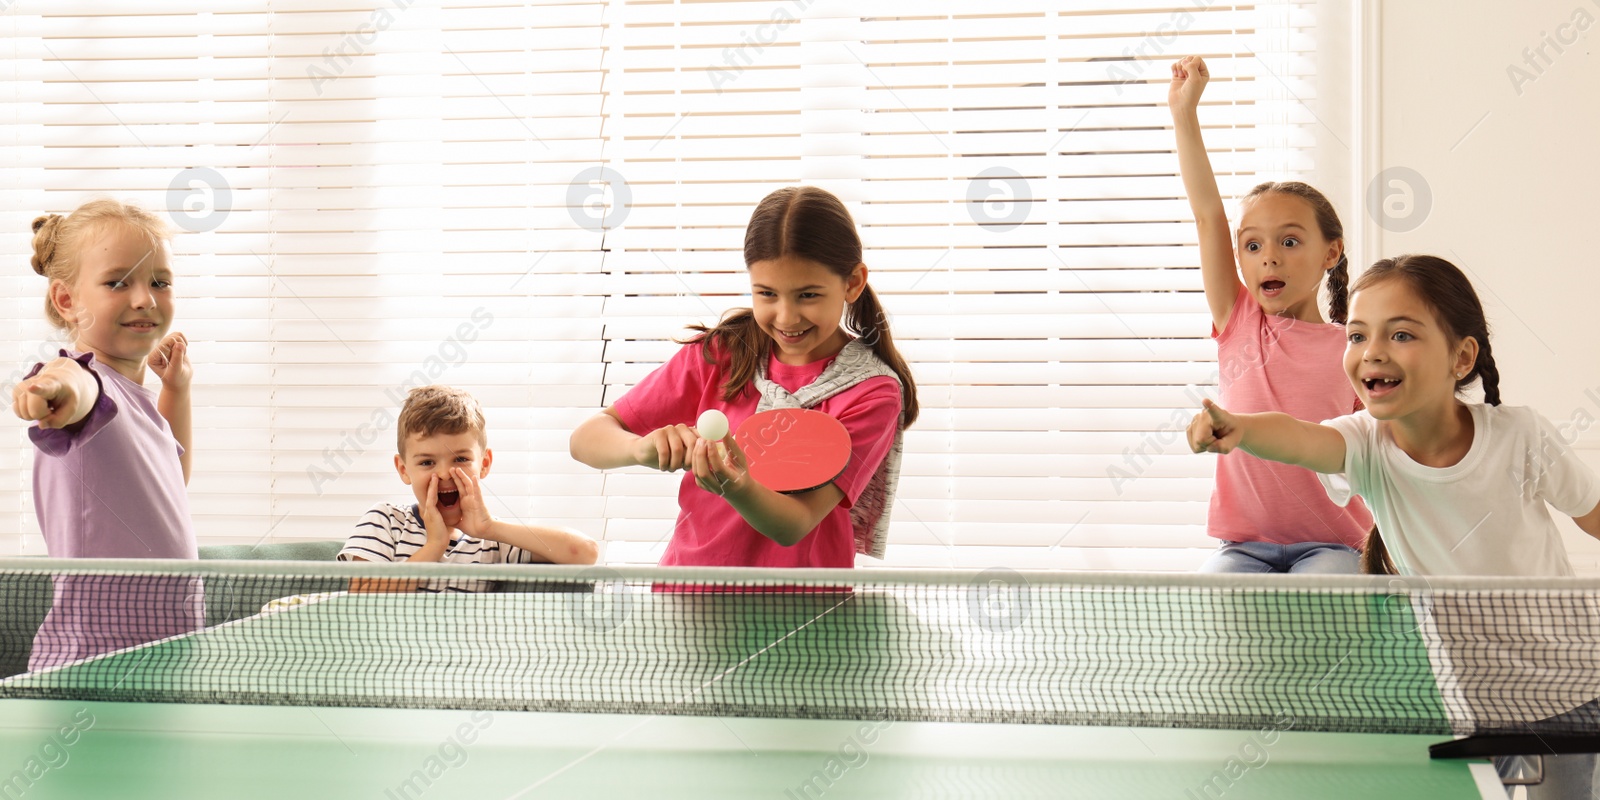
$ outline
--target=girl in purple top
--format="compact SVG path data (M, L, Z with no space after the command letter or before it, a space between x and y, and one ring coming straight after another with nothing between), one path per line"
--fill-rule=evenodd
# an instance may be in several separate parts
M149 211L112 200L96 200L66 216L46 215L33 221L33 268L49 280L45 305L46 317L75 343L49 364L39 364L12 392L16 416L38 424L28 432L36 448L33 488L36 511L49 555L58 558L197 558L185 486L190 473L191 371L184 335L168 331L174 315L168 227ZM56 576L51 610L36 636L29 668L35 670L189 631L203 625L201 594L197 579L147 576ZM159 395L143 386L147 368L162 381Z

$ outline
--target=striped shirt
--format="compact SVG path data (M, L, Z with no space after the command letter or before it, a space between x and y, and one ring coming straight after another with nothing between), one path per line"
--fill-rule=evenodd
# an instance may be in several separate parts
M356 558L376 562L397 562L407 560L426 544L426 530L416 503L404 506L388 502L379 502L366 512L357 523L353 532L338 555L340 562ZM452 528L450 543L440 563L457 564L523 564L540 562L532 554L520 548L496 541L475 538ZM418 591L467 593L492 591L492 582L479 580L437 580L424 583Z

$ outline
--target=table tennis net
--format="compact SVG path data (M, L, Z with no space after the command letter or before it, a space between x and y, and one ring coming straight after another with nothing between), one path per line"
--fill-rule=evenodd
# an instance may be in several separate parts
M1600 582L1332 577L940 572L364 565L281 562L111 562L16 559L0 562L0 698L508 710L1212 728L1456 734L1502 731L1589 735L1600 732Z

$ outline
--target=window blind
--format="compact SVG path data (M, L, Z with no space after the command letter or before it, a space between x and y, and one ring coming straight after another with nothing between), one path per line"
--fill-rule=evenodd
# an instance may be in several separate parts
M1214 75L1201 116L1224 195L1238 197L1259 180L1336 174L1316 112L1316 60L1330 21L1318 5L1124 2L563 2L161 2L130 9L69 0L7 10L3 231L17 264L3 276L7 356L24 367L52 346L40 312L45 282L26 267L31 217L105 194L165 210L176 222L177 324L194 345L196 463L189 495L202 544L342 537L371 501L408 494L392 468L394 418L407 387L437 381L470 389L486 407L496 462L486 485L496 515L573 526L604 541L608 563L654 563L671 531L678 478L638 469L596 473L567 457L569 431L669 357L685 327L749 302L740 243L753 204L778 185L813 183L843 197L860 225L873 282L920 384L923 417L908 434L888 564L1188 570L1203 556L1212 460L1187 455L1181 427L1216 376L1192 223L1178 177L1165 98L1167 65L1180 54L1206 55ZM0 463L14 489L0 501L0 552L43 553L29 493L32 452L18 424Z

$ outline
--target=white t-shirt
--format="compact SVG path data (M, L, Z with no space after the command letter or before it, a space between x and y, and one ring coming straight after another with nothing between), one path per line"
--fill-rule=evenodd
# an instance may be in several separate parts
M356 558L377 562L396 562L408 559L426 544L426 528L414 503L408 506L387 502L379 502L366 512L357 523L354 531L338 555L338 560L347 561ZM450 543L441 561L450 564L524 564L539 562L532 554L520 548L495 541L475 538L453 529ZM483 592L492 589L490 581L467 580L427 581L418 590L426 592Z
M1365 410L1324 422L1345 436L1345 475L1321 475L1325 490L1335 503L1344 505L1353 493L1362 497L1372 511L1384 543L1401 574L1448 575L1571 576L1573 571L1546 502L1568 516L1586 515L1600 503L1600 480L1572 451L1549 422L1531 408L1468 404L1474 429L1472 446L1458 464L1442 468L1427 467L1412 460Z
M1571 451L1551 424L1531 408L1469 404L1474 431L1472 446L1460 463L1440 469L1420 465L1406 455L1366 411L1325 422L1342 433L1346 443L1345 475L1321 475L1330 498L1341 504L1353 493L1365 499L1397 569L1404 575L1470 575L1571 576L1573 572L1546 502L1572 517L1587 514L1600 502L1600 479ZM1592 667L1600 658L1600 602L1589 592L1568 588L1529 592L1436 591L1411 596L1420 634L1428 649L1447 716L1459 735L1519 726L1552 717L1600 697L1600 674Z

